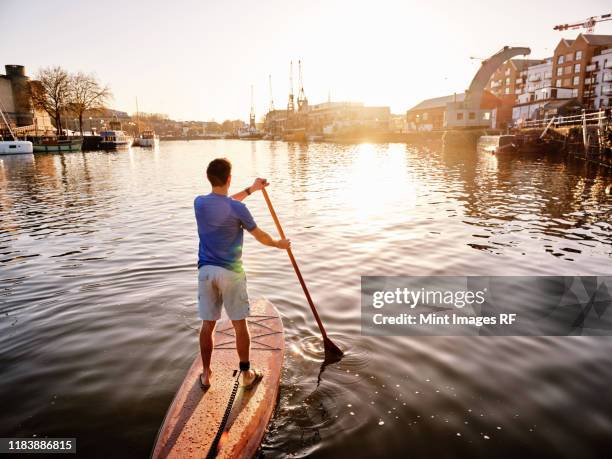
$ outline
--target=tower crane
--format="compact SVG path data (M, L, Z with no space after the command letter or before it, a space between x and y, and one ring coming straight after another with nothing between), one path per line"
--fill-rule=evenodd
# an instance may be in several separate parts
M590 33L594 32L595 25L600 22L603 22L612 20L612 13L608 13L600 16L592 16L581 22L577 22L569 24L563 24L554 26L553 30L563 31L566 30L573 30L577 29L584 28Z

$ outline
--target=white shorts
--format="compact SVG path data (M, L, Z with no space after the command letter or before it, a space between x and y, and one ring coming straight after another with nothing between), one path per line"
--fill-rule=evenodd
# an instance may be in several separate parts
M246 276L244 272L235 272L218 266L208 265L203 265L198 270L198 301L199 319L209 321L218 321L221 317L221 310L223 305L230 320L242 320L247 318L250 313L250 308L246 285Z

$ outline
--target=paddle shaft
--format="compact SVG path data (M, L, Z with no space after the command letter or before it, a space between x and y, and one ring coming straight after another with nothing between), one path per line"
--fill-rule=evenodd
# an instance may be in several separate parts
M320 330L325 342L327 342L329 339L323 325L309 292L307 287L291 249L288 247L287 252L295 272L301 285L307 300ZM286 239L284 232L265 188L262 188L262 192L265 200L273 219L278 232L282 239Z

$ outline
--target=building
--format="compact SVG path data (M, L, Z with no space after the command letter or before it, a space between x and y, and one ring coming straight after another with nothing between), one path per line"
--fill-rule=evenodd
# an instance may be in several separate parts
M353 131L384 132L388 132L391 114L390 107L378 106L366 106L362 103L358 102L325 102L318 104L309 106L307 118L307 131L315 133L323 133L327 134L349 132Z
M512 111L512 120L514 124L519 124L525 121L535 119L542 118L544 113L544 108L548 103L561 99L572 99L572 88L558 88L553 86L552 70L553 64L552 65L553 57L544 60L544 62L529 66L526 70L526 82L523 91L517 95L517 99Z
M497 122L498 126L504 126L509 124L513 118L513 107L516 103L518 97L524 94L528 85L528 67L546 63L546 59L511 59L503 63L493 74L485 88L501 100L501 105L497 112Z
M411 131L430 131L451 128L483 127L488 128L497 126L496 118L498 109L501 105L501 100L488 91L484 91L481 101L479 112L462 107L465 100L465 93L457 93L452 95L424 100L406 112L407 129Z
M40 131L54 131L50 118L46 112L36 109L32 102L30 86L32 82L26 74L24 66L18 65L5 65L6 75L0 75L0 108L5 114L11 127L15 133L24 133L37 130ZM4 123L0 123L0 129L5 129Z
M598 50L598 53L593 55L589 65L586 67L585 80L585 92L593 101L593 109L599 109L612 107L612 45L610 48Z
M612 35L579 34L575 40L562 39L554 50L552 74L554 82L553 86L559 88L570 88L573 96L587 109L595 108L595 102L596 96L594 90L596 83L592 79L593 67L591 67L593 58L602 55L603 51L612 47ZM592 70L587 71L587 67Z

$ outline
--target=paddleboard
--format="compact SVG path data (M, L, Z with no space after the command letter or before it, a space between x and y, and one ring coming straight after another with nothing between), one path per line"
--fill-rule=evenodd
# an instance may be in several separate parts
M198 380L202 369L201 356L197 355L169 408L156 440L151 457L155 459L168 458L252 458L258 450L277 401L284 353L284 338L282 322L274 306L265 299L251 301L251 316L247 319L251 336L251 348L250 355L251 367L263 371L263 379L253 388L249 390L239 387L225 426L221 433L217 448L211 454L211 448L218 434L238 373L239 359L236 351L234 330L229 320L217 322L215 342L211 365L212 369L211 387L203 392Z

